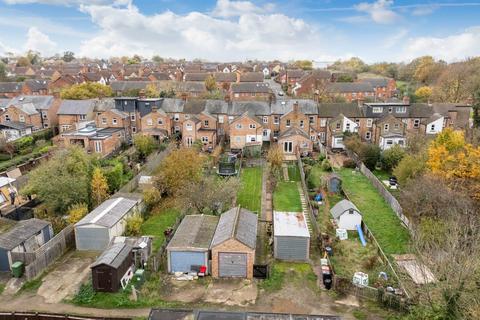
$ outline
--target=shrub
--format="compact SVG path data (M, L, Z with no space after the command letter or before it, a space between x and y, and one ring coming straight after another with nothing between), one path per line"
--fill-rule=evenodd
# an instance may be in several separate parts
M68 211L68 221L70 224L74 224L81 220L88 212L88 208L87 204L83 203L78 203L71 206Z
M406 155L398 164L393 170L393 174L398 180L400 184L404 185L412 178L422 175L426 169L425 156L423 155Z
M383 169L386 171L391 172L392 169L397 166L400 161L402 160L405 155L405 151L402 147L398 145L394 145L394 146L387 150L386 150L382 153L380 161Z
M145 203L148 208L151 208L158 204L161 199L161 195L160 191L156 188L152 187L153 188L149 188L143 191L143 198Z
M125 235L128 236L136 236L140 235L141 231L141 227L143 223L143 219L141 215L139 214L134 214L134 215L126 219L126 224Z
M361 160L365 165L365 166L371 170L375 169L375 167L379 161L380 160L381 152L380 148L376 145L370 144L363 144L361 148L360 149L359 156Z
M14 143L16 149L20 151L20 153L33 145L34 141L33 137L31 136L25 136L21 138L16 140Z
M329 161L327 160L329 159L324 159L322 162L321 167L322 165L322 170L325 171L332 171L332 167Z
M343 167L346 168L350 168L352 169L356 168L356 162L354 160L350 159L347 159L343 161Z

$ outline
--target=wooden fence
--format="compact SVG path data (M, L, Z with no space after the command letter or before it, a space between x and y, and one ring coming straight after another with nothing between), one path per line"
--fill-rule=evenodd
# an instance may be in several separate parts
M55 236L49 241L35 251L33 252L11 252L12 261L22 261L25 265L25 276L28 281L40 274L69 248L73 247L75 243L74 230L73 225L69 225Z
M406 228L411 232L411 226L409 221L407 217L403 214L403 210L400 204L396 198L387 190L383 182L378 179L364 164L355 153L347 150L348 156L355 161L358 167L360 168L360 172L366 176L372 184L382 196L389 205Z
M304 170L303 163L299 154L297 154L297 164L299 168L301 180L301 184L304 195L306 198L308 214L309 214L310 220L312 226L312 230L313 230L315 234L312 238L313 241L309 242L313 245L317 242L317 239L320 239L319 234L320 236L320 231L315 215L314 217L313 211L310 200L308 190L306 183L306 179Z
M0 312L0 320L128 320L132 318L108 317L83 316L77 316L65 314L42 313L30 312Z

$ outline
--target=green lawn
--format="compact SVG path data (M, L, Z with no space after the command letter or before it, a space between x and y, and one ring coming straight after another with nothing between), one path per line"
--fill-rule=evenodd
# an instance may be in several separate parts
M309 287L314 290L317 290L316 277L309 263L285 262L275 261L271 266L270 274L269 278L259 283L259 287L268 292L272 292L281 290L287 282L301 288Z
M300 181L301 179L300 175L300 171L298 167L297 163L291 163L288 165L288 169L289 181Z
M297 212L301 212L302 208L301 203L297 182L285 182L281 181L283 182L278 182L275 191L273 195L273 204L274 210L278 211Z
M241 169L241 178L242 186L239 191L237 195L237 204L246 209L259 213L261 210L261 204L262 182L262 167L247 167Z
M141 229L142 235L148 235L154 237L153 244L153 251L156 252L160 247L165 239L164 232L167 228L171 227L175 224L176 218L181 214L178 210L173 208L169 208L161 211L152 213L150 217L144 222Z
M364 221L373 233L382 248L386 254L399 254L407 252L407 249L410 238L409 233L401 224L400 220L365 176L358 172L352 172L352 169L342 169L337 172L342 178L342 183L344 190L350 199L358 208L362 213Z
M306 178L307 187L310 189L315 189L315 190L321 187L322 185L322 176L328 173L323 170L320 164L315 164L317 165L312 166Z

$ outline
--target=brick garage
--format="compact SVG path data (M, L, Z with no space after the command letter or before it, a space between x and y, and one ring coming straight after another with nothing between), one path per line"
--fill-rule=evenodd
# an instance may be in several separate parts
M235 207L224 213L221 216L214 235L211 246L212 261L211 265L212 271L213 278L244 278L253 279L253 267L255 255L257 228L257 215L245 209L239 207Z

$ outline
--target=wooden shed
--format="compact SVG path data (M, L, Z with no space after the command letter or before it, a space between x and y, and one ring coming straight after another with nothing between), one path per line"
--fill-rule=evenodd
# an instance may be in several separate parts
M103 252L95 262L91 265L92 275L92 283L95 291L106 292L116 292L128 283L133 276L134 272L132 247L125 243L115 243Z
M342 182L340 176L334 173L333 173L326 175L322 178L324 183L324 184L329 192L338 193L340 193L342 188L341 189L341 184Z
M203 215L189 215L185 216L167 247L168 273L198 271L200 266L207 267L206 275L210 273L210 268L208 267L209 255L209 250L214 234L219 219L217 216Z
M306 261L309 259L310 233L306 222L305 215L301 212L281 212L275 211L273 224L274 226L274 257L281 260L300 261Z
M253 278L253 267L255 256L258 216L248 210L239 207L235 207L225 212L221 216L214 235L211 246L212 262L212 276L216 278Z
M358 209L353 203L348 200L344 199L339 202L333 207L329 210L336 223L339 228L349 230L357 230L357 225L361 225L362 221L362 215Z

